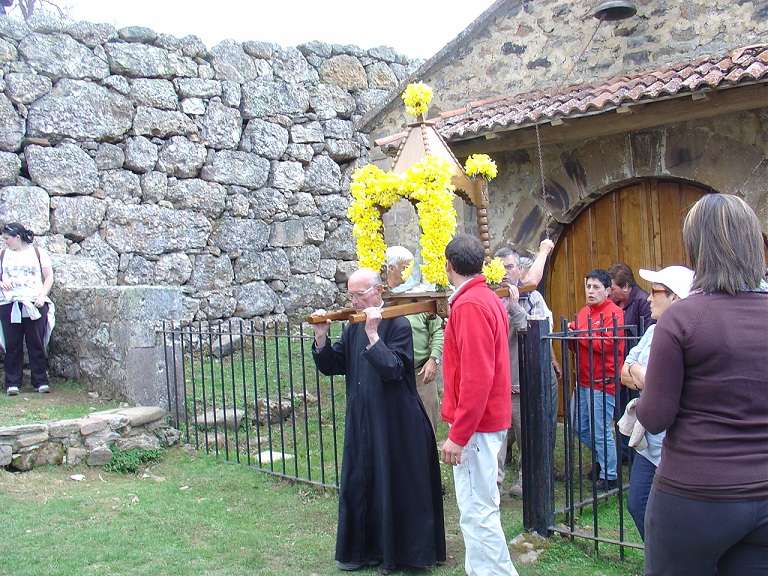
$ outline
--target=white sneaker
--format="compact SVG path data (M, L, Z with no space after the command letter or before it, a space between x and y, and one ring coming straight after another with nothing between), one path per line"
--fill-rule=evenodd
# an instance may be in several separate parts
M7 388L7 395L10 396L15 396L19 394L19 388L15 386L11 386Z
M42 394L46 394L50 392L50 390L49 386L44 384L45 385L42 385L37 388L37 392Z

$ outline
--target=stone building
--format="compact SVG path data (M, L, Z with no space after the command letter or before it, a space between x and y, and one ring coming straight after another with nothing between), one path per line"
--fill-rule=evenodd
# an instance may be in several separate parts
M622 260L634 268L654 268L686 261L679 232L687 208L703 194L721 191L740 195L755 209L768 232L768 0L720 1L637 0L637 15L621 21L600 21L592 16L600 2L499 0L438 54L419 68L412 78L433 86L436 96L429 114L457 157L463 159L474 153L487 153L499 164L499 176L491 183L489 215L492 248L509 243L532 252L547 234L557 243L545 279L547 296L555 315L572 316L583 304L582 278L587 271ZM372 150L372 159L384 165L406 123L394 90L383 105L364 116L360 129L381 145ZM389 222L407 222L407 216L393 215Z

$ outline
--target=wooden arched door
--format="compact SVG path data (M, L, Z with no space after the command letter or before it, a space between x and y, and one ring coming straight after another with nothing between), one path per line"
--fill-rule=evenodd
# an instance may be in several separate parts
M639 182L612 192L587 207L564 231L559 239L548 267L546 297L556 321L555 332L560 330L559 319L562 315L570 319L586 304L583 283L584 275L596 268L607 269L613 262L625 262L633 271L639 284L648 291L649 286L636 275L639 268L657 269L674 264L689 265L682 242L682 225L687 212L695 202L710 190L685 183L653 179Z

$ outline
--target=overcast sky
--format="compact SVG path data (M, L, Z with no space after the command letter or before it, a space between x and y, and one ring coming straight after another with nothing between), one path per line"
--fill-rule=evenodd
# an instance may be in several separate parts
M139 25L179 37L191 34L199 36L209 49L223 39L270 41L288 47L315 40L338 44L353 44L365 49L383 45L391 46L401 53L414 58L428 59L454 38L492 4L494 0L388 0L381 2L366 0L64 0L55 0L73 19L109 23L119 27Z

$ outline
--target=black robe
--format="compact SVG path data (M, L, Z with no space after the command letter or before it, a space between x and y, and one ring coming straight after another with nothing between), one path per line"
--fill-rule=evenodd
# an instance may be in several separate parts
M416 390L411 326L405 317L382 320L378 329L380 340L369 349L364 323L346 325L338 342L317 352L313 345L314 358L319 371L326 375L345 374L347 400L336 552L336 560L344 563L375 562L381 560L383 568L393 569L399 565L426 567L446 560L443 508L439 465L434 434Z

